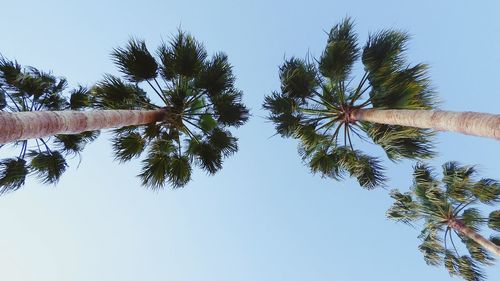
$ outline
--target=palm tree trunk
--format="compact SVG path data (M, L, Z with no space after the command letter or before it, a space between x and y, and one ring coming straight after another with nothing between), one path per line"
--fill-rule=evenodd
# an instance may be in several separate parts
M0 144L21 140L36 138L42 138L58 134L75 134L83 132L102 129L145 124L157 122L163 120L165 115L165 110L160 109L158 110L107 110L85 111L32 111L11 113L7 112L0 112Z
M472 112L457 112L443 111L421 110L390 110L368 109L358 109L351 113L351 121L363 121L391 125L397 125L421 128L427 128L439 131L452 131L470 135L493 138L500 141L500 114L491 114Z
M500 247L495 244L489 240L485 238L476 232L472 229L466 226L462 221L456 219L454 220L450 220L448 224L450 227L467 237L471 239L480 245L485 249L493 253L498 256L500 256Z

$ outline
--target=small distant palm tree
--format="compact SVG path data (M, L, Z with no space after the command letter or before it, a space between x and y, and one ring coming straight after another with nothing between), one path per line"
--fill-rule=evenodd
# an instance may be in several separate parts
M441 180L437 179L432 169L423 164L418 164L414 167L413 184L410 192L401 193L397 190L391 191L391 196L395 201L394 205L388 210L387 215L390 219L410 224L420 221L423 223L423 229L419 237L423 242L418 248L423 254L426 261L429 265L444 265L452 275L458 275L467 280L484 280L484 275L481 270L481 265L490 265L494 262L494 258L489 252L500 257L500 241L499 237L492 237L490 241L479 234L480 227L485 225L495 232L500 231L500 210L492 211L488 217L484 217L478 207L482 205L492 205L500 201L500 183L492 179L475 180L476 170L470 166L461 166L455 162L448 162L443 165L443 176ZM458 238L466 247L460 247L455 244L454 236ZM468 251L468 255L459 254L464 250Z
M300 140L299 152L312 171L336 179L342 178L346 174L356 177L363 187L372 188L383 183L384 177L379 160L354 149L352 138L356 136L363 140L371 139L374 143L381 146L391 160L396 161L403 158L414 159L426 159L433 155L431 139L433 132L429 128L440 130L470 130L465 133L482 135L485 131L490 136L500 139L500 115L494 115L475 113L456 113L430 110L436 107L435 97L427 75L428 66L424 64L410 65L405 58L406 45L409 37L406 33L394 30L385 30L371 35L361 51L359 48L353 22L348 18L332 28L328 36L327 45L321 57L317 60L291 58L286 60L280 68L281 91L273 93L265 98L264 108L270 111L269 119L275 124L277 133L284 137L292 137ZM354 85L351 73L358 58L362 61L364 73L358 83Z
M159 188L168 183L174 188L184 186L191 178L192 165L195 164L212 175L221 168L223 159L238 151L237 140L227 128L238 127L247 121L249 113L246 107L241 103L242 94L234 85L235 79L226 54L218 53L209 58L204 47L190 35L180 31L169 44L162 44L157 51L157 59L148 50L144 41L132 39L125 48L115 49L112 56L119 69L125 76L126 81L114 76L108 75L92 90L94 106L99 109L156 110L163 112L162 120L139 126L129 126L116 129L112 142L116 159L123 163L137 157L147 151L146 155L142 163L142 171L139 176L146 187ZM158 104L153 102L139 84L146 83L155 94Z
M89 92L86 88L80 87L72 91L69 99L62 94L67 87L66 79L56 77L49 73L43 72L33 67L23 67L16 62L0 57L0 113L5 114L16 115L13 113L28 112L72 110L77 111L88 107ZM96 139L99 134L99 131L89 131L78 134L66 135L61 134L48 138L42 137L29 140L20 140L13 143L14 147L20 147L18 156L0 160L0 194L19 189L23 185L28 174L33 174L39 177L42 182L52 184L57 182L68 166L65 157L78 155L88 143ZM15 126L12 131L16 133L22 129Z

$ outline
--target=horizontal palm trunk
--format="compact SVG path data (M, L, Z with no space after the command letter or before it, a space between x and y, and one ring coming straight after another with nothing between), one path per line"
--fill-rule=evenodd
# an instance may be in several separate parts
M360 109L352 112L351 117L352 121L363 121L391 125L397 125L421 128L433 129L439 131L452 131L470 135L493 138L500 141L500 114L491 114L472 112L459 112L443 111L421 110L390 110L368 109Z
M465 226L463 222L459 220L453 220L448 223L449 226L458 232L471 239L480 245L485 249L493 253L498 256L500 256L500 247L495 244L482 236L469 227Z
M32 111L11 113L9 112L0 112L0 144L21 140L47 137L52 135L61 134L75 134L87 131L98 130L102 129L145 124L158 122L164 119L165 114L165 110L97 110L95 111Z

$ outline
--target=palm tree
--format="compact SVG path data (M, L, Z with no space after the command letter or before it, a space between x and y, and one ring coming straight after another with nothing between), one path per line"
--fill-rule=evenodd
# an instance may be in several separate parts
M125 48L114 49L112 56L120 71L124 74L126 81L108 74L92 91L94 106L99 109L112 110L143 110L163 113L160 120L140 126L135 125L115 129L112 143L116 158L119 162L125 162L137 157L147 150L139 176L144 186L155 188L163 187L168 181L174 188L184 186L191 178L192 165L195 164L210 174L216 173L222 166L223 159L238 151L237 140L228 129L230 127L238 127L247 121L249 113L241 101L242 93L234 87L235 78L226 55L220 52L209 58L204 47L189 34L179 31L169 44L164 43L157 49L158 59L149 52L144 41L132 39ZM153 102L139 84L148 84L160 106Z
M500 183L492 179L485 178L478 180L474 179L477 173L473 166L462 166L455 162L449 162L442 165L443 175L441 180L437 179L432 169L423 164L418 164L414 167L413 184L410 192L401 193L397 190L391 191L391 196L395 201L394 205L388 210L387 215L390 219L410 224L419 221L423 221L423 229L419 237L422 241L419 250L423 253L425 261L430 265L444 265L451 275L458 275L467 280L481 280L485 277L481 270L481 265L491 265L495 260L488 251L500 257L500 238L494 237L489 240L478 234L480 227L486 225L493 231L500 231L500 210L492 211L488 217L484 217L478 207L482 205L491 205L500 202ZM453 236L460 238L465 247L456 247ZM467 251L469 255L459 255L460 251Z
M88 107L89 92L85 87L80 87L72 91L69 100L62 94L68 84L66 80L41 71L33 67L23 67L14 61L10 61L0 56L0 116L36 115L43 111L52 111L57 112L69 109L77 112ZM17 156L0 160L0 195L18 189L23 185L28 174L36 175L43 183L56 184L67 167L66 157L78 155L84 148L86 144L94 140L99 135L99 131L80 131L79 134L59 134L49 138L42 136L37 137L30 141L23 139L14 142L12 146L19 147L19 152ZM0 117L2 135L11 133L18 134L24 130L18 126L8 126L14 124ZM36 119L28 119L28 126L36 122Z
M356 177L363 187L372 188L382 183L384 179L379 160L354 149L352 138L356 136L363 140L369 138L384 149L389 159L396 161L403 158L416 159L426 159L433 155L430 139L434 132L429 129L463 131L468 134L485 135L500 139L500 115L491 115L475 113L455 113L431 110L436 106L435 97L427 75L428 66L424 64L410 65L405 58L406 45L409 37L406 33L394 30L386 30L370 35L362 50L358 47L357 38L352 21L348 17L340 23L334 26L329 33L326 48L318 60L291 58L286 60L280 68L281 91L273 93L265 98L264 108L270 111L269 119L275 124L277 133L284 137L292 137L300 140L299 151L304 161L308 162L311 170L336 179L342 178L346 174ZM360 58L364 73L357 84L352 83L354 79L351 74L355 64Z
M218 53L209 58L204 47L189 34L179 31L169 44L163 43L158 49L156 59L147 49L144 41L131 39L125 48L118 48L113 51L112 56L119 69L125 76L126 81L115 76L108 75L88 92L83 90L71 98L71 103L77 105L68 109L78 109L90 104L96 111L72 111L25 113L0 113L1 140L4 142L29 138L38 138L62 133L71 134L92 130L115 128L112 144L117 160L125 162L137 157L147 150L140 176L143 185L153 188L163 187L168 181L173 187L182 187L190 180L193 163L212 175L222 168L223 159L238 151L237 140L227 128L238 127L247 121L249 114L248 110L241 101L242 94L234 85L235 79L226 54ZM160 105L154 103L139 84L148 84ZM3 171L11 169L5 165Z

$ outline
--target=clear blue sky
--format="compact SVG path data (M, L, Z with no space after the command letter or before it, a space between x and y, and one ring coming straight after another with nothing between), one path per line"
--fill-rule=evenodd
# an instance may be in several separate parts
M399 28L413 34L408 52L411 62L428 62L432 79L442 101L442 109L499 113L500 45L500 5L498 1L236 1L61 1L40 1L4 1L0 18L0 53L6 57L68 78L72 85L90 85L100 79L104 73L117 73L109 55L112 48L123 45L131 35L145 39L152 50L181 26L204 43L210 52L223 51L228 54L238 78L237 85L245 94L244 101L252 110L253 116L248 124L235 132L240 139L240 152L225 162L223 171L212 177L196 170L193 181L183 189L154 192L142 188L135 176L139 171L139 160L122 166L113 160L106 133L84 151L80 168L75 158L58 186L44 186L31 179L23 189L0 198L0 280L18 281L161 280L198 281L315 280L319 281L398 280L451 280L444 268L427 267L418 249L418 230L386 220L385 212L391 203L385 190L364 191L353 181L337 182L312 175L302 164L296 150L296 141L273 137L273 125L265 121L261 106L264 96L279 87L277 71L285 56L319 55L326 42L325 31L348 14L355 19L360 38L364 41L369 32L385 28ZM430 162L435 166L449 160L457 160L465 164L478 164L484 177L500 178L499 142L449 133L441 133L437 137L439 156ZM411 162L384 162L391 178L389 188L407 189L410 184ZM487 269L489 280L500 280L500 265ZM382 154L378 148L370 146L366 149L377 156Z

